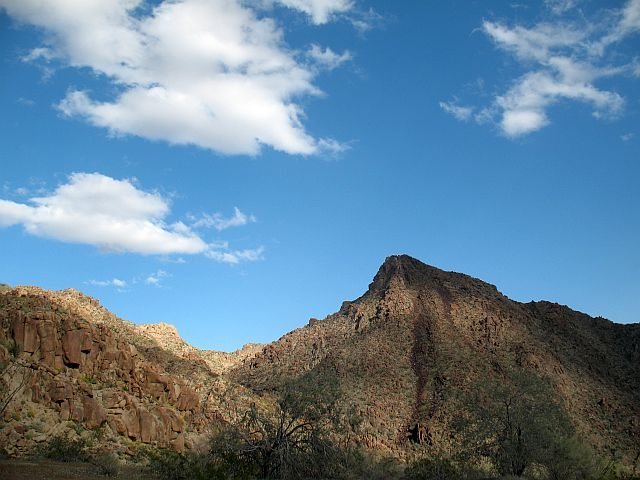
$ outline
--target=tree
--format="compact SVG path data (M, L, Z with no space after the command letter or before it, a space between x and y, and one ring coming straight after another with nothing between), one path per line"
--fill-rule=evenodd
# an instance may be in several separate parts
M342 448L338 445L334 434L344 428L350 428L354 425L342 404L339 386L336 376L305 374L283 386L273 407L260 407L254 403L237 421L224 427L213 439L211 445L211 454L214 461L228 466L237 477L240 472L262 478L339 478L347 471L356 454L347 448Z
M561 405L557 402L551 385L544 379L520 368L503 371L502 379L488 378L476 386L469 405L470 413L463 423L463 435L466 457L489 458L500 474L521 476L529 466L535 464L543 466L552 465L567 453L565 448L574 433L566 413Z

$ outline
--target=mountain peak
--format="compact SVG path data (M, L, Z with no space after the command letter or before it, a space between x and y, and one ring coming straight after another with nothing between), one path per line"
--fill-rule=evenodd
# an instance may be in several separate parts
M381 292L387 290L394 279L399 279L407 285L411 285L424 279L424 276L436 269L406 254L394 255L387 257L379 269L372 282L369 286L369 292Z

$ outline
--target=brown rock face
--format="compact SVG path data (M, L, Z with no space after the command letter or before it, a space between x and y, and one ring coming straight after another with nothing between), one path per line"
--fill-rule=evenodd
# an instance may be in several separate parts
M24 324L24 329L23 350L26 352L32 353L36 351L39 346L37 328L37 323L33 320L27 319Z
M206 412L200 413L200 396L189 383L195 379L206 385L212 384L215 378L203 362L186 370L187 378L166 371L164 365L182 365L183 360L157 349L157 345L136 333L134 328L103 310L95 301L76 292L49 292L33 288L24 288L0 294L0 341L16 343L18 356L13 356L3 347L3 354L16 365L13 375L17 372L27 380L5 413L6 418L24 416L24 410L40 410L52 428L57 422L74 421L89 429L106 428L114 434L146 443L183 450L185 425L190 425L191 436L199 436L199 430L207 425ZM4 447L1 439L0 446L13 454L28 452L33 443L29 438L15 437L20 439L20 447L14 442ZM0 377L4 385L15 385L15 379L8 375ZM0 439L4 437L0 426Z
M121 421L123 422L126 429L126 433L130 439L136 440L140 438L140 422L137 410L128 410L122 417Z
M37 334L40 340L40 359L43 363L52 368L55 368L55 355L57 348L57 334L54 323L50 321L40 321L37 325Z
M74 368L79 367L82 359L81 353L81 349L84 339L85 333L81 330L72 330L65 332L62 341L64 356L64 361L67 366Z
M138 409L138 414L140 429L140 438L142 442L149 443L156 437L156 424L155 417L145 410L143 409Z
M103 406L95 397L85 396L83 400L84 421L88 428L95 429L102 426L106 421L106 414Z

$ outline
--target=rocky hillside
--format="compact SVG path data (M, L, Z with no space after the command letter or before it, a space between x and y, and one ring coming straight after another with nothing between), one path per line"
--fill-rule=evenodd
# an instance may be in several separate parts
M276 390L290 378L309 372L321 375L336 374L347 397L354 402L364 421L359 436L360 443L400 457L418 443L434 452L448 452L456 448L455 423L468 409L474 393L484 382L495 381L497 385L511 383L508 371L517 368L549 381L558 400L566 409L580 436L607 455L613 454L628 464L638 461L640 453L640 324L620 325L601 318L592 318L559 305L546 302L517 303L502 295L494 286L462 274L440 271L408 256L392 256L384 262L365 294L354 302L345 302L337 313L287 334L232 371L230 375L234 380L257 391Z
M198 444L218 422L223 422L253 403L268 405L286 382L307 375L336 378L344 397L361 421L351 441L377 452L401 458L418 448L437 453L454 451L460 442L455 423L471 414L475 396L489 385L511 388L517 380L511 372L524 372L546 381L580 436L605 454L612 455L631 466L640 454L640 324L621 325L588 316L550 302L517 303L504 296L494 286L462 274L441 271L406 256L392 256L384 262L367 291L357 300L343 303L338 312L322 320L313 320L269 345L248 345L233 354L198 350L182 340L174 327L165 324L137 326L122 320L102 308L97 301L72 290L51 292L28 286L0 291L0 358L4 391L0 393L0 447L12 455L24 453L55 433L68 430L84 436L100 430L102 441L125 453L145 444L182 450Z
M65 433L99 437L102 444L109 444L112 450L134 453L136 445L145 444L171 448L179 452L206 439L208 429L215 421L224 419L227 408L221 399L231 391L235 402L253 402L251 392L229 384L218 374L224 368L180 339L174 328L166 325L136 326L120 319L99 305L98 301L74 290L52 292L33 287L6 289L0 296L0 360L2 387L0 394L0 448L10 455L27 453L53 435Z

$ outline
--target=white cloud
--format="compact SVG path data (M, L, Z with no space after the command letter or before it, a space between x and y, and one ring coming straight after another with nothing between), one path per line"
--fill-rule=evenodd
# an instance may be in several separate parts
M516 138L543 128L551 123L549 111L550 107L562 101L579 102L591 106L595 118L612 118L620 115L624 108L625 100L617 91L603 89L599 84L605 78L626 74L634 69L634 63L627 58L628 63L613 67L607 64L602 55L607 47L627 36L640 30L640 0L631 0L621 9L592 22L585 21L580 24L564 21L560 17L554 22L539 23L530 27L519 25L509 26L503 23L487 21L483 22L482 30L495 44L498 48L513 55L524 71L515 78L505 92L495 96L492 104L481 108L474 118L479 123L494 123L506 137ZM469 120L472 110L459 110L456 105L441 103L443 109L460 120ZM577 3L569 0L554 0L546 2L559 16ZM624 53L615 51L614 59L625 58ZM610 18L616 19L612 25Z
M151 274L146 277L144 282L149 285L152 285L158 287L161 285L162 280L170 276L166 271L162 270L158 270L157 272Z
M38 47L33 49L26 55L21 58L24 62L32 62L41 59L48 61L52 60L55 56L54 55L49 48L43 47Z
M440 101L439 105L443 110L451 115L458 120L462 121L466 121L470 119L473 112L473 108L469 107L461 106L453 102L444 102Z
M146 192L137 188L131 180L118 180L96 173L73 173L66 183L59 186L48 196L31 198L27 204L0 199L0 227L22 225L27 233L71 243L91 245L108 252L126 252L149 255L202 254L214 260L236 263L242 260L256 260L262 254L255 256L231 251L227 244L209 244L182 221L168 223L166 219L170 212L169 202L159 194ZM235 261L231 261L217 254L221 252L234 254ZM235 221L233 216L226 223Z
M318 146L319 150L330 156L336 157L345 152L349 150L352 147L348 144L338 142L333 139L321 138L318 142Z
M501 117L500 126L504 134L510 137L516 137L533 132L549 124L546 111L549 106L562 99L568 99L588 103L595 107L594 115L598 117L617 115L622 109L625 101L617 93L600 90L590 83L590 76L599 74L589 74L566 59L556 59L563 61L557 63L553 68L547 71L537 71L529 73L518 79L513 87L503 95L496 98L496 103L501 110Z
M381 28L385 22L385 18L374 10L372 7L366 10L353 11L348 18L352 25L360 34L364 34L370 30L377 28Z
M210 248L204 255L215 261L231 264L237 264L246 261L257 261L263 259L264 247L259 247L255 249L234 250L230 250L227 244L223 242Z
M549 7L554 14L559 15L563 14L569 10L573 8L578 4L578 0L545 0L545 4Z
M204 214L193 222L192 227L195 228L214 228L219 231L221 231L233 227L237 227L256 222L256 219L254 215L247 215L241 211L236 207L234 207L234 214L229 217L225 217L220 213L208 214Z
M614 43L621 41L630 35L640 31L640 0L629 0L624 8L617 12L617 22L614 28L598 42L592 46L594 53L602 54L605 48Z
M146 276L142 280L139 278L134 278L128 281L117 278L115 278L108 280L90 280L86 282L86 284L99 287L113 287L121 292L126 291L125 289L131 285L136 285L142 282L147 285L158 287L162 286L162 281L167 278L171 277L171 274L163 270L158 270Z
M129 134L170 143L194 145L228 154L258 154L263 144L291 154L314 154L320 152L319 141L307 133L302 123L304 113L297 102L301 97L321 94L313 84L314 70L296 58L296 54L284 43L282 32L274 20L256 13L249 3L238 0L166 0L146 11L142 0L57 0L0 0L0 8L19 21L43 28L48 34L45 45L35 48L26 58L30 60L55 58L73 67L87 67L110 80L119 93L115 99L104 100L83 89L71 89L58 107L66 116L82 118L117 135ZM281 0L282 5L304 11L317 24L327 23L333 16L351 9L351 2L344 0Z
M352 54L347 50L340 54L335 52L329 48L323 48L314 43L308 53L308 54L317 64L326 69L332 70L338 67L344 63L352 59Z
M585 38L586 32L563 23L553 24L543 23L530 28L518 26L511 28L503 24L485 21L482 26L483 31L501 48L507 50L523 60L535 60L543 62L550 57L551 52L562 49L573 48Z
M207 244L194 233L177 226L166 225L164 219L169 212L169 203L158 194L145 192L137 189L130 180L118 180L99 174L75 173L70 176L68 183L61 185L49 196L30 198L30 205L0 199L0 226L22 225L28 233L72 243L93 245L105 251L126 252L145 254L173 254L177 253L192 254L205 252Z
M621 140L624 142L629 142L634 137L634 133L630 132L620 136Z
M314 24L318 25L327 23L334 17L339 14L343 14L352 9L354 3L350 0L274 0L275 2L292 9L298 10L308 15Z
M91 280L87 282L90 285L102 287L115 287L119 289L126 288L128 284L126 281L116 278L112 278L114 279L101 281L102 280Z

